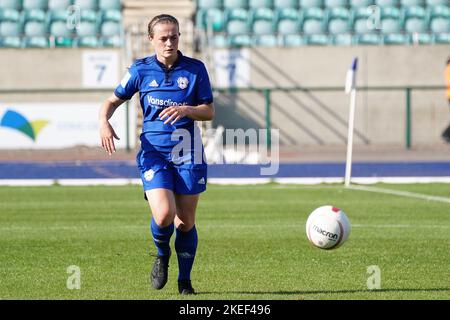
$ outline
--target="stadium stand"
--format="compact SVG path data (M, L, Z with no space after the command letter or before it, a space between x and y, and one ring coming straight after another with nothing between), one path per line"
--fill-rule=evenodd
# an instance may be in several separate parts
M215 47L250 46L278 46L329 45L389 45L434 44L447 44L450 37L450 8L448 0L247 0L197 0L196 26L198 30L205 31L210 24L215 38L212 42Z
M122 19L122 0L0 0L0 47L25 48L42 48L65 47L70 48L75 46L86 47L122 47L124 43Z

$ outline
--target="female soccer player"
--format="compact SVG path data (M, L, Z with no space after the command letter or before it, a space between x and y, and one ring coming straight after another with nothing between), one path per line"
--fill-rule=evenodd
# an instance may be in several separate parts
M205 66L201 61L183 56L178 47L180 34L178 21L173 16L162 14L153 18L148 25L148 36L155 50L155 55L136 60L131 66L112 96L103 103L99 114L101 145L110 155L115 151L114 138L119 140L109 121L116 108L139 91L143 115L143 129L140 137L141 148L136 157L143 184L144 194L152 211L151 230L157 251L157 256L150 275L152 286L156 289L162 289L167 282L169 259L171 255L170 240L175 225L176 229L175 248L179 265L178 286L180 294L195 294L190 277L197 246L197 233L195 225L195 213L200 193L206 190L207 174L207 166L204 160L199 130L194 121L203 121L212 120L214 116L213 96L209 79Z

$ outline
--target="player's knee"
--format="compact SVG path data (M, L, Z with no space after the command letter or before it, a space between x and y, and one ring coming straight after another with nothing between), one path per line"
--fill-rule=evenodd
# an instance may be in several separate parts
M174 220L175 212L173 212L169 210L164 210L166 211L161 211L156 214L153 215L153 218L156 224L161 227L166 227L173 223Z
M177 229L178 229L183 232L187 232L192 229L195 223L195 219L193 218L188 217L183 217L183 219L177 219L177 226L176 224Z

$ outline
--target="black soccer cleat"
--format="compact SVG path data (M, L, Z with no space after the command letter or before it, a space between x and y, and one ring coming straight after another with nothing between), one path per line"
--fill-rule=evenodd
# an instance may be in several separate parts
M191 281L189 280L180 280L182 281L178 281L178 289L180 294L185 295L195 295L196 293L194 289L191 284Z
M153 287L154 288L158 290L162 289L166 284L168 279L168 271L170 255L166 256L157 256L152 269L150 276L150 280Z

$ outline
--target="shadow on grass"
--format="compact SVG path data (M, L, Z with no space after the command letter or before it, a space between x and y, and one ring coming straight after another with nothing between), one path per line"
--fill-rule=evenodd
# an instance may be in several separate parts
M345 290L310 290L276 291L228 291L206 292L198 292L198 294L239 294L260 295L264 294L281 295L303 295L326 294L334 294L357 293L378 293L401 292L450 292L450 288L392 288L387 289L373 289L371 290L367 289L351 290L353 289Z

